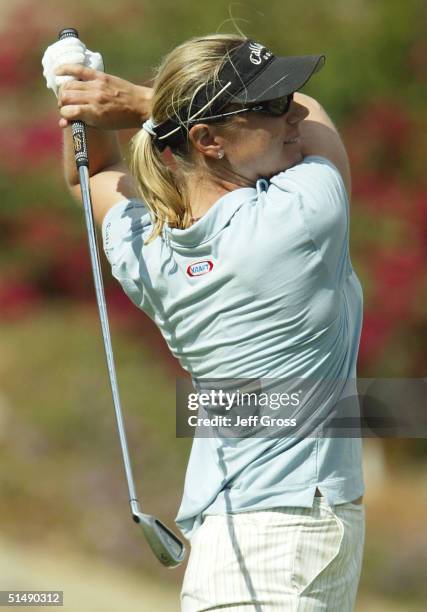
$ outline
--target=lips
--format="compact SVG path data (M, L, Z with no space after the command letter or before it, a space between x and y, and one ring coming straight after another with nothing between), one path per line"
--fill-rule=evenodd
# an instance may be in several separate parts
M299 142L299 138L297 136L296 138L285 141L284 144L294 144L298 142Z

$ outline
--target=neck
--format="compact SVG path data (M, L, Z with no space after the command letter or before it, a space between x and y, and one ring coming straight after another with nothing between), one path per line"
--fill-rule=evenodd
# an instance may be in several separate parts
M187 190L191 211L191 217L195 220L203 216L215 203L219 199L226 194L242 187L253 186L246 184L245 185L219 178L215 179L204 177L204 178L195 175L187 180Z

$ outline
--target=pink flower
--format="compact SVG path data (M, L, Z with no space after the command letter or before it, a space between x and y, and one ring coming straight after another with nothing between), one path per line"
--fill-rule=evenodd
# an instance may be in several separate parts
M376 288L373 298L373 307L380 310L384 319L394 324L400 324L410 317L416 302L420 276L424 269L422 254L414 248L408 247L408 252L396 251L389 253L379 253L373 263L373 275Z
M33 168L44 163L48 159L54 156L60 159L61 153L61 134L59 129L56 124L56 116L54 121L41 116L37 123L25 126L19 125L2 126L1 130L2 142L2 146L0 150L0 166L9 172L22 174L22 169L27 166Z
M376 99L368 102L354 117L344 130L344 140L347 146L353 171L372 172L379 172L388 176L397 170L402 163L403 156L411 150L410 144L413 137L414 127L413 122L407 113L406 107L388 99Z
M31 251L41 250L45 255L67 247L70 238L70 229L56 211L48 210L47 204L43 213L39 210L26 213L23 218L18 220L14 229L14 243Z
M379 360L384 350L391 331L391 324L382 314L381 309L374 312L371 311L365 312L362 332L359 353L359 360L361 367L367 367Z
M22 281L8 279L10 280L3 280L0 285L0 319L17 319L31 313L34 308L38 306L41 300L41 295L34 287L29 284Z
M21 153L26 163L36 164L45 158L54 155L59 156L61 149L61 132L56 123L48 120L46 118L40 117L36 124L28 126L23 132L21 146Z

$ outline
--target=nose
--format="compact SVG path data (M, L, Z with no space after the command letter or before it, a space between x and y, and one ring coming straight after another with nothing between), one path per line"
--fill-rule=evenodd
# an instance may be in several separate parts
M309 115L309 109L305 106L299 103L294 100L292 100L290 108L286 116L287 118L287 122L291 125L295 125L304 119Z

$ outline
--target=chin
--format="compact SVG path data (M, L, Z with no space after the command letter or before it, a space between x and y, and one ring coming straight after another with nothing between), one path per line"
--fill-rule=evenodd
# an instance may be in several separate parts
M304 158L300 149L297 149L294 154L288 158L289 160L286 169L290 168L302 162Z
M287 154L287 158L283 164L276 170L268 175L266 178L270 178L275 175L285 171L293 166L297 165L303 161L303 157L302 152L298 150L292 155Z

